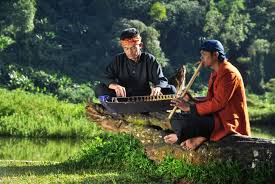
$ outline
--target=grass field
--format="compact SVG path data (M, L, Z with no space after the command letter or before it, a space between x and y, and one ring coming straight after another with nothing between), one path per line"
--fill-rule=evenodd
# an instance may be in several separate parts
M111 134L104 132L97 126L86 119L84 110L85 104L72 104L58 100L54 97L40 94L31 94L20 90L8 91L0 88L0 135L7 137L5 139L16 137L21 137L20 141L9 140L0 142L1 156L6 159L0 161L0 183L103 183L173 183L183 177L185 183L253 183L267 183L271 177L271 170L268 163L259 164L256 168L248 170L244 170L236 163L230 161L226 162L210 162L204 165L195 165L183 159L177 160L168 156L162 163L156 164L148 159L144 152L144 149L141 143L130 135L120 134ZM250 106L249 113L253 120L259 121L263 117L269 116L265 120L271 121L274 114L272 96L259 97L257 98L252 95L248 97ZM266 126L261 126L257 124L253 129L253 136L258 136L266 138L274 138L274 129ZM83 139L85 143L78 147L68 146L61 146L67 140L63 138ZM53 138L60 141L46 142L39 138ZM37 141L31 141L27 139L21 139L26 136ZM69 149L72 156L68 158ZM37 156L36 152L43 153ZM261 102L265 99L269 99L265 102ZM45 162L42 160L47 160L52 162ZM27 159L31 162L22 161Z
M54 97L41 94L33 94L19 90L9 91L0 88L0 135L5 136L32 137L63 138L61 137L72 138L84 138L92 137L101 132L100 128L95 125L90 123L85 116L85 104L72 104L58 100Z
M258 165L253 169L249 169L243 170L238 164L231 161L224 162L210 161L206 164L194 164L184 159L178 160L168 156L161 162L157 165L146 157L142 144L131 136L124 134L108 134L104 133L94 139L79 152L68 160L60 163L42 162L32 162L0 161L0 180L4 183L48 183L50 180L50 183L172 183L181 178L190 183L209 183L213 184L226 183L248 183L255 184L268 182L271 178L271 172L268 163Z

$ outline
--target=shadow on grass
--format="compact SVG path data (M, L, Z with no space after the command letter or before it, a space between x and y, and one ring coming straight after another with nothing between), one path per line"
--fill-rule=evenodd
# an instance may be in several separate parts
M110 170L102 170L94 169L96 170L86 169L78 169L74 167L71 167L67 164L59 163L61 164L43 163L27 163L13 164L15 163L9 164L12 162L8 162L4 164L4 165L0 163L0 177L27 177L33 175L39 178L46 178L52 176L60 179L66 183L75 183L76 181L79 183L118 183L161 183L165 184L174 182L170 179L166 179L159 177L151 176L147 176L142 174L124 171Z
M9 162L8 161L5 165L1 164L0 165L0 177L14 176L31 175L29 174L38 175L42 175L66 173L69 173L73 171L70 171L62 165L64 164L58 164L42 163L44 162L38 163L21 163L17 164Z

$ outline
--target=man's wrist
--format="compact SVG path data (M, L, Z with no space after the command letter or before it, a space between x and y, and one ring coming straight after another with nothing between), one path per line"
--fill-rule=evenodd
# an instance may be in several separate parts
M161 87L157 86L153 87L153 88L157 89L161 89Z
M108 87L108 88L113 89L115 89L118 84L114 83L110 83Z

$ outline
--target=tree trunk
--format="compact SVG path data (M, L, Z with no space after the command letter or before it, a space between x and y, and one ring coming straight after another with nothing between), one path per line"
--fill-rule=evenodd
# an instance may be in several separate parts
M233 135L225 137L225 138L217 142L207 142L194 151L183 150L180 146L175 144L171 145L167 144L163 141L163 136L167 135L170 127L170 124L167 118L168 114L155 113L148 115L130 115L113 117L95 108L94 104L89 104L87 107L87 115L91 121L96 123L106 130L114 132L125 132L131 134L142 142L145 148L146 153L149 158L157 162L161 161L166 155L171 155L176 158L180 158L184 157L194 163L199 164L206 163L210 161L225 161L229 160L236 161L244 168L254 168L259 164L266 163L270 163L274 176L275 158L275 141L266 139L254 138Z

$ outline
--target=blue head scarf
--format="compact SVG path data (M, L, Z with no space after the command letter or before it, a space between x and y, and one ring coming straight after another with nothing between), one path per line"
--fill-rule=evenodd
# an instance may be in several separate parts
M208 40L206 41L201 45L200 50L212 52L217 52L219 53L218 60L220 61L224 61L226 59L226 55L224 51L224 48L220 41L216 40Z

